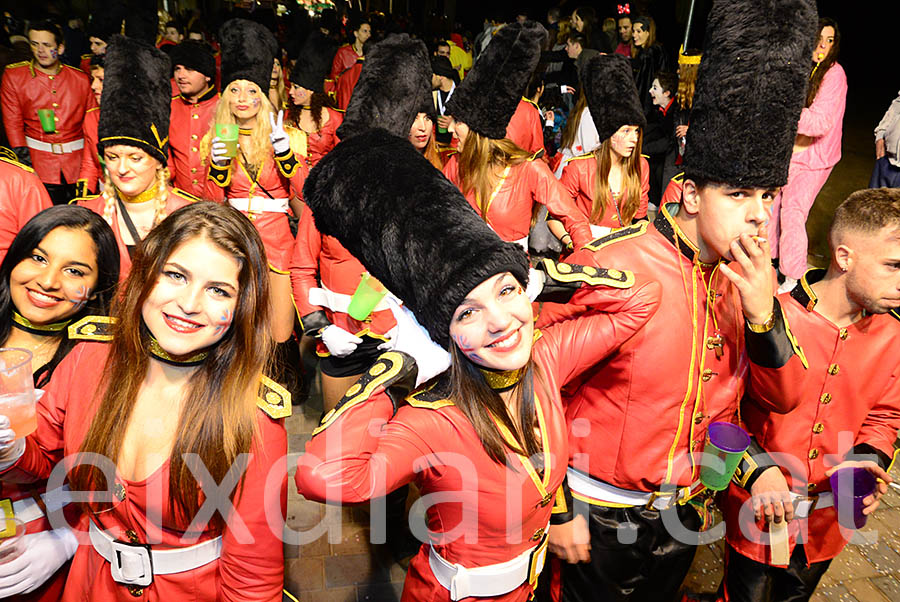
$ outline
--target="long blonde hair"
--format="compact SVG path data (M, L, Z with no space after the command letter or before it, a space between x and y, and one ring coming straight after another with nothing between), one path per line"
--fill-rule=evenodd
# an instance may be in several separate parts
M169 193L168 184L170 177L169 168L161 166L157 171L155 180L156 194L153 200L155 207L154 215L152 225L154 227L162 221L166 216L166 205ZM117 202L115 190L117 190L112 181L108 169L104 168L104 189L102 193L105 202L102 214L103 219L113 227L113 222L116 218ZM136 244L140 241L133 241Z
M678 82L676 97L679 107L683 110L690 110L697 80L697 76L699 71L699 64L689 64L683 63L679 65Z
M240 150L249 165L260 168L268 161L272 160L272 151L269 137L271 133L270 115L274 115L275 112L269 99L259 91L260 105L252 131L250 146L242 144ZM204 164L207 165L211 162L210 155L211 140L215 137L215 124L234 124L238 123L230 108L230 102L233 96L229 86L225 86L221 93L210 128L201 141L200 151Z
M458 160L458 171L461 190L465 196L474 190L483 219L486 219L487 204L498 180L497 170L523 163L531 157L531 153L519 147L508 139L490 139L470 130Z
M641 152L643 132L639 128L638 139L632 154L623 163L625 167L623 181L623 187L626 193L625 197L620 199L618 212L622 226L629 225L632 221L640 205L641 193ZM603 218L609 204L609 175L612 164L612 149L610 139L606 139L595 152L596 169L593 196L593 202L590 219L591 223L599 223Z

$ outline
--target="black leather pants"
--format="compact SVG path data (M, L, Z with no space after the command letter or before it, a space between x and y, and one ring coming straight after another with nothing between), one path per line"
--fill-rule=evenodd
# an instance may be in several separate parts
M726 599L730 602L804 602L809 600L821 578L829 567L831 560L813 563L808 566L804 547L800 545L795 546L788 567L776 567L761 563L744 556L726 544L726 569L724 582Z

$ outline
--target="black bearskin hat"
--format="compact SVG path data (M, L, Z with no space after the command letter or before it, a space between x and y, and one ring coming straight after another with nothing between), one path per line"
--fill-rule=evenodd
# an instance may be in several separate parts
M256 83L264 96L268 95L275 56L278 46L273 34L261 24L244 19L231 19L222 25L219 34L221 49L221 81L223 91L233 81L241 79Z
M456 308L470 291L486 279L496 274L509 271L525 286L528 276L528 259L518 244L503 242L475 212L456 187L438 171L403 137L394 136L381 129L371 129L340 143L319 162L309 175L304 186L304 200L312 211L317 229L323 234L334 236L379 280L411 310L436 343L449 348L449 324Z
M103 8L107 10L98 10L91 15L91 20L87 28L86 35L88 38L93 37L97 38L105 42L109 43L114 35L121 32L124 15L122 9L111 5Z
M317 32L313 32L307 38L301 50L298 58L290 74L290 82L316 93L324 93L324 81L328 75L331 67L335 51L331 40Z
M191 70L201 73L205 76L211 78L211 83L215 84L216 68L215 57L211 48L206 43L195 40L187 40L171 48L169 55L173 69L179 65Z
M524 24L515 23L506 25L497 32L462 83L456 88L447 105L447 113L466 124L470 129L488 138L501 139L506 137L506 129L539 61L541 48L548 34L541 24L527 20Z
M102 152L106 147L120 144L141 148L163 164L167 164L171 91L170 79L171 71L170 61L167 55L155 47L137 40L118 35L113 37L106 52L104 80L98 129L98 151Z
M787 181L789 164L801 111L804 105L813 43L817 25L815 0L716 0L708 17L706 40L691 111L691 122L686 141L685 177L739 186L766 188L783 186Z
M631 67L627 58L619 54L602 55L598 54L583 64L579 76L587 101L591 116L598 132L600 141L608 139L621 127L627 125L636 125L646 129L646 121L633 77Z
M336 134L343 139L376 127L406 139L417 114L426 103L431 100L431 67L424 41L411 39L407 34L393 34L374 46L366 55L358 81L354 89L342 123Z

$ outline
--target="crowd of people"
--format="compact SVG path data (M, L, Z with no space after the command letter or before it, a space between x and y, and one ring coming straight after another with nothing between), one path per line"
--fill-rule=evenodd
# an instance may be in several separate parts
M21 600L294 600L283 588L286 488L325 504L369 504L395 559L407 566L403 601L699 600L681 589L699 542L724 536L727 562L717 599L740 601L808 600L832 561L888 490L900 420L899 364L888 349L900 329L900 138L900 97L875 130L876 163L870 189L854 192L835 210L827 269L808 267L805 219L840 156L847 78L839 62L839 23L818 16L814 0L715 0L709 13L703 50L683 48L672 58L657 39L657 24L624 4L608 17L589 5L548 11L545 26L521 13L507 23L488 20L480 34L423 40L402 21L327 9L300 28L260 12L233 16L214 29L198 15L181 22L136 2L103 2L84 31L90 54L67 51L78 37L55 21L4 19L11 55L30 47L4 69L1 94L5 143L0 149L0 335L3 348L28 349L37 402L36 427L28 434L0 409L0 597ZM318 378L324 411L302 455L288 456L284 421ZM730 447L716 438L723 429L748 442ZM413 483L420 501L406 511Z

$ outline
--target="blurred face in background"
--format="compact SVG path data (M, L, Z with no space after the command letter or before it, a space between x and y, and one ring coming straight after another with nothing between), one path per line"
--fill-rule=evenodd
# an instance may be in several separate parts
M630 17L623 17L618 20L618 31L619 37L622 43L630 43L632 40L632 22Z
M644 47L647 43L649 39L650 31L644 29L644 25L641 23L635 23L633 26L633 39L635 46Z

